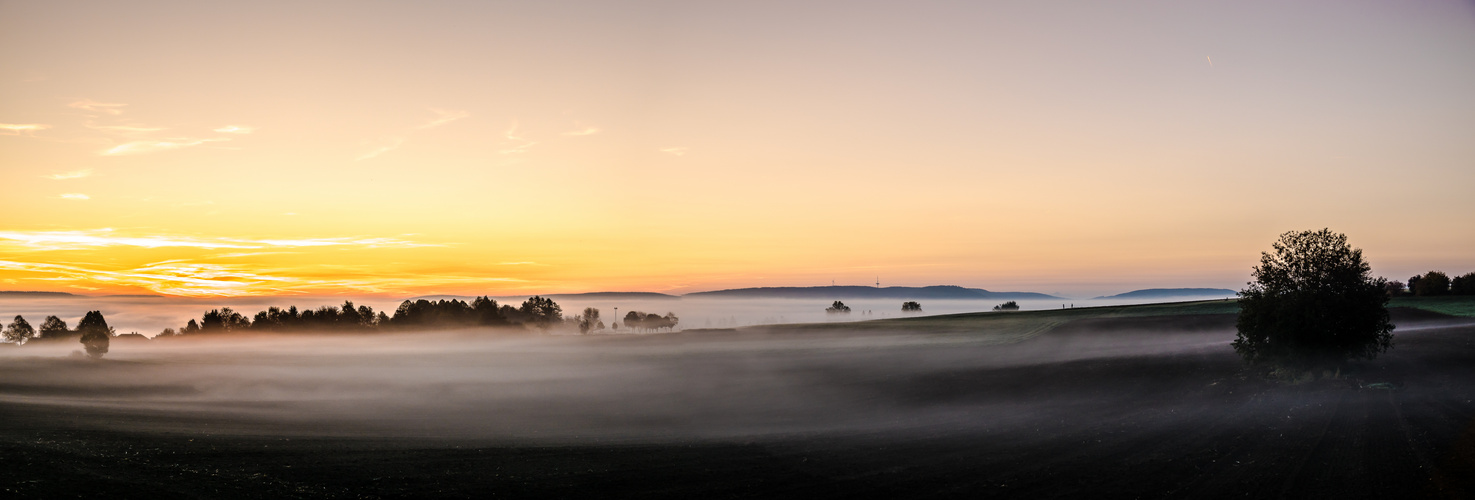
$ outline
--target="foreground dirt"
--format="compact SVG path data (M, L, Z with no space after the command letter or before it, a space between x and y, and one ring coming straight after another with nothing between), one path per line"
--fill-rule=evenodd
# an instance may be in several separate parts
M945 351L948 356L894 358L939 360L880 375L819 369L837 388L881 408L911 409L926 419L895 412L872 428L689 438L676 434L644 440L539 442L380 436L311 437L311 432L207 416L141 412L101 405L0 404L0 496L31 497L221 498L580 497L584 496L877 498L946 497L1236 497L1428 497L1469 498L1475 491L1475 326L1432 314L1397 310L1397 348L1375 361L1358 365L1340 378L1293 385L1273 384L1245 371L1228 346L1234 317L1218 315L1080 320L1014 346L921 345L900 349ZM118 430L110 421L157 419L149 430ZM0 395L35 390L22 381L0 385Z

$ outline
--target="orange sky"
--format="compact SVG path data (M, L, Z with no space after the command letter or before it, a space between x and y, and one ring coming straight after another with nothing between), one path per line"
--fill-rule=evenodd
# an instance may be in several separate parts
M0 157L0 289L193 295L515 293L633 290L680 292L736 287L828 284L957 285L1084 295L1149 287L1242 285L1261 250L1285 230L1328 227L1348 234L1381 274L1400 279L1433 268L1461 274L1475 269L1475 49L1475 10L1467 3L1262 2L1099 4L1039 3L541 3L536 6L479 2L137 3L0 2Z

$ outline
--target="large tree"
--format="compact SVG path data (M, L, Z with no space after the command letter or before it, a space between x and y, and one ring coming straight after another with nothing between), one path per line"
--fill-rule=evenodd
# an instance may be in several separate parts
M113 330L107 323L100 311L89 311L78 323L77 330L81 335L79 340L83 345L88 355L98 359L108 352L111 338L114 334Z
M555 323L562 321L562 308L550 298L544 298L540 296L535 296L526 300L519 309L519 313L523 316L525 324L541 328L547 328Z
M3 334L6 341L21 345L28 341L35 336L35 330L22 316L17 315L11 323L3 329Z
M1371 277L1370 266L1363 260L1362 251L1349 246L1345 235L1324 229L1318 231L1286 232L1273 245L1273 252L1262 252L1261 263L1252 273L1255 280L1239 293L1241 309L1237 323L1238 335L1232 346L1247 362L1299 368L1328 367L1342 364L1351 359L1372 359L1392 346L1392 326L1385 306L1388 300L1385 280Z
M1437 296L1449 294L1451 282L1449 277L1445 273L1437 271L1429 271L1410 284L1410 288L1415 295L1422 296Z
M56 316L47 316L44 320L39 329L37 338L53 340L59 338L69 336L71 333L65 321Z

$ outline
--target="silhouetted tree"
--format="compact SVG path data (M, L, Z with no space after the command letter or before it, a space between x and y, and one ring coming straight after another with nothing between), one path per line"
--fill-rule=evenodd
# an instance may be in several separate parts
M251 326L250 320L228 307L209 311L203 317L200 323L200 333L211 334L228 333L236 331L243 331Z
M507 324L507 320L503 316L496 301L486 296L483 296L476 299L472 302L472 309L476 312L478 324L485 326L494 326Z
M200 328L196 321L191 318L187 323L185 327L179 332L180 335L184 335L195 334L200 332Z
M1414 294L1418 296L1439 296L1448 294L1450 287L1450 279L1445 273L1437 271L1431 271L1419 277L1416 281L1411 278L1411 282L1410 286Z
M1407 286L1402 282L1395 280L1393 281L1388 281L1384 288L1390 297L1395 296L1401 296L1407 294Z
M994 306L993 309L995 311L1016 311L1020 309L1020 307L1016 301L1008 301L1001 304Z
M1247 362L1302 368L1344 363L1350 359L1372 359L1392 346L1392 326L1385 306L1388 300L1385 279L1373 278L1360 250L1349 246L1345 235L1324 229L1319 231L1286 232L1273 245L1274 253L1262 252L1261 263L1252 273L1255 279L1239 293L1241 309L1237 323L1238 335L1232 346Z
M35 336L35 330L22 316L16 315L10 324L5 327L3 331L3 335L6 341L14 343L18 345L24 344Z
M562 308L551 299L535 296L526 300L519 309L523 317L524 324L541 328L546 328L555 323L562 321Z
M922 311L920 303L913 301L907 301L902 304L902 312L918 312Z
M70 336L72 333L69 329L65 321L56 316L47 316L44 320L39 329L37 338L47 340L58 339Z
M847 306L841 301L837 300L829 307L824 310L830 314L847 314L851 312L851 308Z
M81 333L80 340L89 356L99 358L108 352L111 338L114 334L113 328L108 325L100 311L89 311L78 323L77 330Z
M164 338L169 338L178 335L176 331L172 328L164 328L159 334L154 337L155 339Z
M1451 293L1458 295L1475 295L1475 271L1464 275L1458 276L1452 279L1451 284Z
M577 324L579 329L582 334L586 334L591 331L604 329L604 325L600 318L600 313L599 309L590 307L584 309L583 314L577 317Z
M649 314L637 311L631 311L626 314L623 320L626 327L638 330L645 330L658 331L664 329L668 330L673 329L679 323L679 319L674 313L668 312L664 317L654 313Z

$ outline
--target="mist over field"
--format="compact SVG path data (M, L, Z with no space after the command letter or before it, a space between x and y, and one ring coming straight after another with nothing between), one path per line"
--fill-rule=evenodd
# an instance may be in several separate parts
M552 337L476 331L372 335L238 335L141 343L118 343L101 362L67 356L72 345L36 345L0 351L4 371L12 374L0 395L6 403L104 408L130 417L109 419L104 425L115 429L166 430L208 422L213 432L404 436L529 440L669 440L840 431L900 431L942 425L974 430L1004 430L1098 398L1079 391L1026 395L977 387L945 388L950 377L979 375L994 370L1088 359L1197 355L1224 350L1229 337L1219 324L1213 330L1154 335L1117 331L1108 341L1084 334L1052 336L1016 345L1000 345L988 336L935 335L882 331L793 334L770 332L665 334L642 337Z
M558 302L567 317L577 314L587 307L599 308L605 322L618 321L628 311L662 314L673 312L681 319L677 329L720 328L793 323L836 322L987 311L1004 300L922 300L923 312L905 314L899 309L903 300L849 299L843 301L852 308L851 314L827 314L824 309L833 301L766 298L742 298L607 299L559 298ZM118 333L138 333L152 337L165 328L179 329L190 319L198 320L207 311L227 306L247 316L270 307L296 306L303 310L326 306L340 307L345 300L393 315L402 299L373 296L311 296L200 298L156 296L0 295L0 316L8 320L20 314L37 325L45 316L56 315L72 326L87 311L100 310ZM1062 305L1080 307L1152 303L1160 298L1123 299L1016 300L1023 310L1060 309ZM498 298L499 303L517 306L525 297ZM471 296L450 297L469 302Z

